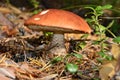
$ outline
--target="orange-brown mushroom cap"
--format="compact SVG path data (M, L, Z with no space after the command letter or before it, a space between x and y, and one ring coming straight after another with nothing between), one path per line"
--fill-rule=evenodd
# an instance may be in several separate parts
M35 27L36 26L32 27L34 26L29 26L30 29L36 30L40 30L53 31L69 32L82 32L91 33L92 31L91 29L85 20L79 16L71 12L63 10L53 9L46 9L48 10L41 11L41 12L37 14L25 21L25 25L39 25Z

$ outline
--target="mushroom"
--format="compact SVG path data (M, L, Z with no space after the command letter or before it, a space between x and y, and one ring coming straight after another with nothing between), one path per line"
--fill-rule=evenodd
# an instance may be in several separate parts
M28 25L28 29L29 28L33 30L40 31L52 31L54 33L53 36L50 46L51 47L52 47L49 51L49 52L54 54L57 55L65 55L67 53L66 50L64 43L65 43L64 38L64 33L79 33L77 32L82 33L80 32L87 33L91 33L92 31L91 29L84 19L83 19L79 16L71 12L63 10L55 9L46 9L48 10L41 11L41 12L37 14L25 21L25 25Z

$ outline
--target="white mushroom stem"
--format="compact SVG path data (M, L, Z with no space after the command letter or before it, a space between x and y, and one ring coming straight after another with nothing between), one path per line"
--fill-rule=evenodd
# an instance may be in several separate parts
M51 53L59 56L61 55L65 55L66 53L65 43L64 38L64 34L59 33L55 33L53 36L50 47L52 48L48 51Z

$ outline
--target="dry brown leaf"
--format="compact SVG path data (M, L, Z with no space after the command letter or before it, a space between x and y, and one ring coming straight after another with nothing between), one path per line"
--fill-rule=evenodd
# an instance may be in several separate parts
M101 80L108 80L113 77L113 76L115 73L115 68L117 61L115 60L111 61L110 62L103 65L102 65L100 70L99 71L100 76Z
M118 59L118 57L120 54L120 45L116 44L112 44L111 46L112 48L111 49L111 53L112 53L114 58L117 59Z

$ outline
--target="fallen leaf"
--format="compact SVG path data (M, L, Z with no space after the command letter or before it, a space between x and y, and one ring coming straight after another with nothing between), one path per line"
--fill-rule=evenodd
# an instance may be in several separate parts
M100 76L101 80L110 80L110 78L112 78L115 73L115 68L117 61L115 60L111 61L110 62L103 65L101 65L101 69L99 71Z
M117 60L120 54L120 45L116 44L112 44L111 47L111 52L114 58Z

